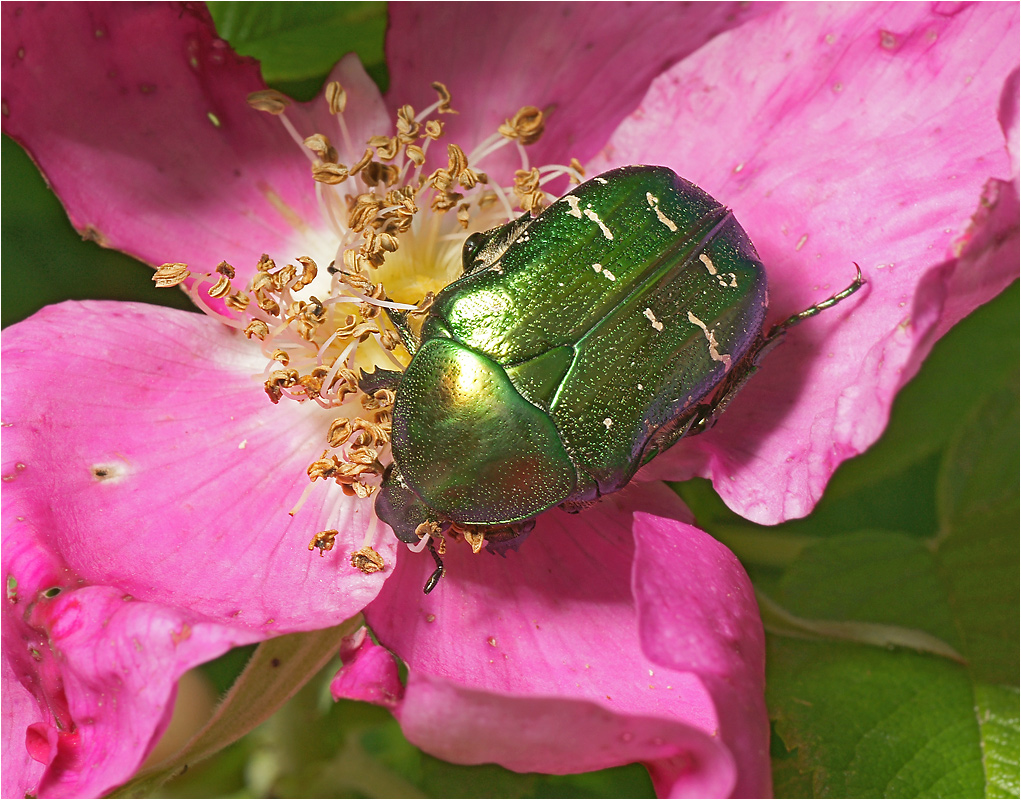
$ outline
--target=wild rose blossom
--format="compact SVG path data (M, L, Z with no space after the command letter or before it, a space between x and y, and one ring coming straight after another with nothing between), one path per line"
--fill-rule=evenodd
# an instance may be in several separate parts
M158 266L169 284L185 277L191 295L218 318L122 303L68 303L48 309L4 333L4 780L5 794L100 794L130 777L164 728L178 675L230 647L285 632L330 626L363 610L376 636L410 666L405 686L389 653L365 637L350 646L333 692L392 707L410 740L449 760L559 773L643 761L661 794L761 795L769 788L761 629L748 580L730 552L694 527L679 500L658 483L641 483L580 515L544 514L523 550L500 560L450 546L442 591L420 594L432 560L405 552L371 516L371 470L350 477L341 464L372 466L366 447L386 458L380 410L330 388L351 356L380 364L390 351L369 307L342 335L319 329L337 293L311 300L339 253L389 254L359 296L413 304L456 274L459 198L445 215L427 208L395 241L359 237L325 177L353 167L369 139L428 124L416 116L443 97L428 82L443 80L460 114L444 119L443 142L458 143L468 162L429 143L435 166L480 172L511 201L516 167L562 164L542 175L569 174L572 155L592 174L623 163L664 163L732 206L771 271L771 312L777 319L847 284L856 259L871 283L852 310L829 312L791 333L714 429L656 459L643 477L711 476L730 505L751 519L773 522L807 513L839 462L868 446L882 430L893 396L946 329L1017 276L1017 11L1009 6L932 11L917 6L781 7L749 19L729 7L681 9L555 6L483 9L465 19L450 7L394 5L387 48L393 83L385 103L353 58L337 65L334 87L314 103L276 108L275 94L256 97L279 116L252 111L244 98L264 89L254 64L233 54L201 15L162 5L125 11L90 5L51 11L4 6L4 128L29 148L82 232ZM527 105L548 110L545 135L525 151L489 136ZM342 401L357 402L362 426L342 438L334 423ZM368 543L384 568L368 575L346 559ZM483 188L466 221L483 226L504 200L482 200ZM372 169L386 176L385 143L375 140ZM400 203L388 201L371 211L400 217Z

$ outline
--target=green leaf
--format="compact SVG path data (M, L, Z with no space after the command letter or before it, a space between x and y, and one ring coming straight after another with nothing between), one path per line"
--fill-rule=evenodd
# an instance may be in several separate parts
M977 679L1017 685L1021 672L1019 665L1018 630L1021 623L1018 566L1021 556L1017 524L1021 509L1018 482L1019 400L1017 372L1005 378L1002 385L979 403L960 429L945 458L939 484L941 527L933 548L966 653Z
M1019 694L1017 689L992 686L980 686L976 688L976 712L979 720L984 767L987 777L987 797L1018 797L1021 792L1021 782L1019 778L1019 739L1021 732L1019 725Z
M790 612L806 617L830 620L856 620L888 625L896 625L925 631L956 648L960 644L949 604L931 551L923 541L897 532L883 531L861 531L832 539L818 541L804 550L801 556L784 574L780 581L776 599Z
M800 771L811 776L814 797L954 797L983 796L988 784L974 688L965 668L949 661L904 650L890 651L851 645L835 645L771 637L768 653L767 699L774 715L776 730L799 763Z
M383 41L387 22L386 2L276 2L258 3L236 2L209 2L209 7L219 34L229 41L237 52L260 59L264 77L270 83L316 80L320 82L339 59L348 52L355 52L368 69L384 65Z

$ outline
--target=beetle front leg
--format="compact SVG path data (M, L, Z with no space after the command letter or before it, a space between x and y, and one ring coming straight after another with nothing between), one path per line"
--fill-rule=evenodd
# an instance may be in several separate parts
M429 594L436 586L445 573L445 568L442 560L435 547L431 538L430 539L428 545L429 550L433 557L436 564L436 568L427 581L423 589L423 594Z

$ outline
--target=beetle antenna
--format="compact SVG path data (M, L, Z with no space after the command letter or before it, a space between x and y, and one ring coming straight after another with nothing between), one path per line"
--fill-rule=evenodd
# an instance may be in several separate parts
M435 588L439 581L444 576L445 568L443 562L440 556L437 552L431 538L430 538L428 546L437 566L435 570L428 579L423 590L424 594L429 594Z

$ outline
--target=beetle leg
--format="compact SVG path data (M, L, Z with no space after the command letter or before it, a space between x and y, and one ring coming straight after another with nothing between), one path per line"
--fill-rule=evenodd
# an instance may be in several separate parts
M394 370L388 370L377 367L374 372L369 373L362 369L360 371L361 375L358 383L361 390L368 395L372 395L377 391L381 389L387 389L395 392L404 373Z
M763 358L782 342L788 329L853 295L865 284L859 265L855 263L857 276L848 287L830 297L804 310L773 326L767 335L759 337L739 363L730 372L712 400L697 407L693 416L682 436L692 436L711 428L740 390L757 370Z
M771 349L770 345L774 339L782 338L783 333L790 328L851 296L861 288L866 282L862 275L859 265L855 262L856 272L856 277L848 287L829 298L806 309L773 326L760 347L755 353L755 364Z
M413 357L419 346L419 340L412 331L407 322L408 312L395 310L390 308L383 308L395 328L402 343Z
M439 581L444 576L445 568L443 562L440 556L437 552L432 540L430 539L428 546L436 564L436 568L427 581L423 590L423 594L429 594L435 588Z

